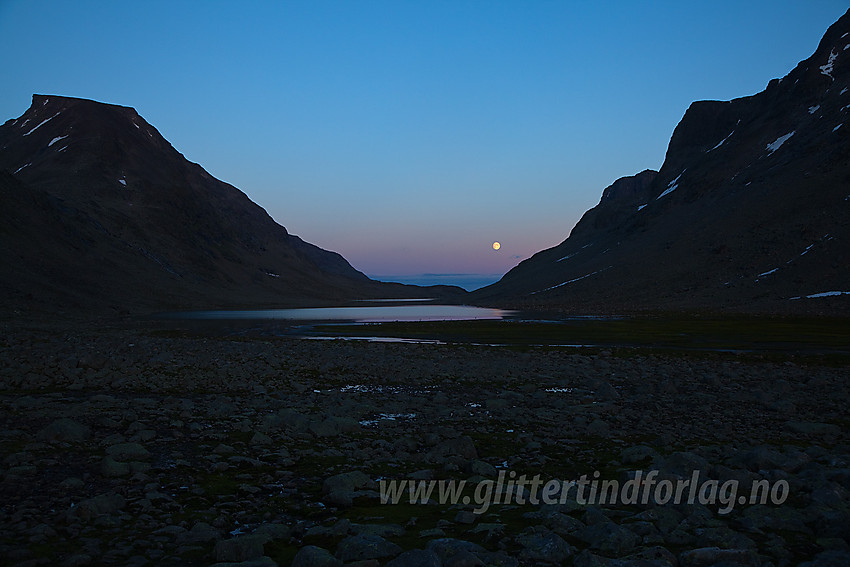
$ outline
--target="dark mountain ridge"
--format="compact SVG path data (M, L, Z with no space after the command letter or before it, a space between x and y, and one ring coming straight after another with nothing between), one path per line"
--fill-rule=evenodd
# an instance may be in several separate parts
M130 310L266 305L285 306L381 297L463 295L460 289L405 286L375 282L353 268L341 255L321 249L290 234L240 190L211 176L199 165L188 161L132 108L67 97L34 95L32 105L23 115L0 126L0 186L4 230L0 234L0 246L4 267L0 285L11 306L56 303L69 310L107 305Z
M674 131L660 172L649 171L617 181L604 191L599 204L584 215L565 241L519 264L496 283L475 293L476 301L582 312L614 312L674 310L833 314L850 312L850 279L850 122L850 81L850 11L829 29L813 54L782 79L771 80L764 92L727 102L701 101L692 104Z

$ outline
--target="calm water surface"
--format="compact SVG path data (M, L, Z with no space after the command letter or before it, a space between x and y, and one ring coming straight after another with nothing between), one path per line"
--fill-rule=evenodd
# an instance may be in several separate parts
M219 320L224 319L238 319L247 320L270 319L312 321L338 321L363 323L392 322L485 320L498 320L512 315L513 311L460 305L442 305L416 304L414 305L402 305L347 307L254 310L218 310L171 313L166 316L170 318Z

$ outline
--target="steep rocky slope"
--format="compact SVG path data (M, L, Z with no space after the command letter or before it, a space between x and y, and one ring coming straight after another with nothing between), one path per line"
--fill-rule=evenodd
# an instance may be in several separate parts
M293 305L358 298L424 294L433 296L435 291L373 282L349 265L341 255L320 249L290 234L241 191L209 175L200 165L188 161L133 109L66 97L34 95L31 107L20 117L0 126L0 192L3 223L0 233L0 254L4 267L0 283L8 305L30 307L48 303L58 310L93 309L106 305L121 309L267 305Z
M814 54L781 79L774 80L759 94L726 102L704 101L693 103L673 133L663 165L657 174L648 171L616 182L604 192L600 204L587 212L565 241L522 262L497 283L476 293L477 301L565 309L571 311L702 310L821 313L850 313L850 13L829 28Z

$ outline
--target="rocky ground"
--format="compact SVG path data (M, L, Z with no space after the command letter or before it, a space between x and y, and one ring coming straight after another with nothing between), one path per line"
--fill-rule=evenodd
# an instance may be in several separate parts
M847 367L795 360L768 361L734 355L652 354L647 352L296 340L287 338L185 334L141 327L34 330L8 326L0 340L0 562L4 565L251 565L472 566L476 565L677 566L850 565L850 460ZM736 505L726 514L715 504L581 505L573 496L555 504L499 504L477 515L475 503L381 504L378 486L388 479L495 479L501 472L567 481L585 474L625 482L637 472L654 470L664 479L688 478L698 469L703 479L738 480L747 494L752 480L788 481L788 499L782 504Z

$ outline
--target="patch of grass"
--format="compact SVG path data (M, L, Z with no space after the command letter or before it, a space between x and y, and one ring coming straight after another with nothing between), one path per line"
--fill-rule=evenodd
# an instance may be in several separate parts
M373 336L436 340L457 343L495 344L522 347L537 345L549 346L634 347L669 350L750 351L769 353L790 353L850 356L850 321L844 318L736 317L713 317L679 316L675 317L642 317L596 320L568 320L556 322L493 320L420 322L393 322L362 325L318 325L315 330L325 336Z
M434 529L440 520L452 520L454 515L450 513L450 505L428 504L412 504L406 500L407 492L402 502L381 504L371 500L360 505L357 501L354 506L343 511L340 517L349 519L352 523L365 524L396 524L406 529L405 534L389 538L406 550L422 546L426 540L420 537L419 532L423 530ZM449 537L456 535L451 528L443 528Z

